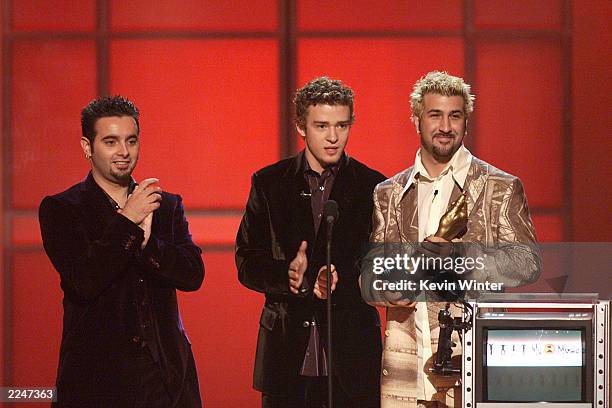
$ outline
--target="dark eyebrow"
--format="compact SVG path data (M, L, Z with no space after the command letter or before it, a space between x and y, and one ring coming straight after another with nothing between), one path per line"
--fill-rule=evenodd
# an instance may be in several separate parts
M431 110L427 111L428 114L433 113L443 113L442 110L438 109L429 109ZM463 110L457 109L459 110L454 110L449 113L451 115L458 113L463 114L464 114Z
M111 134L103 137L102 140L107 140L112 139L116 140L120 138L120 137L116 135ZM126 139L136 138L140 137L138 135L134 134L127 136Z

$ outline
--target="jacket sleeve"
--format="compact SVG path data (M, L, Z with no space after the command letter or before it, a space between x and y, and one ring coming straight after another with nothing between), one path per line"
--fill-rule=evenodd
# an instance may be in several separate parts
M375 280L385 279L385 273L377 274L375 271L374 262L376 258L384 258L389 255L388 251L394 253L398 251L398 243L391 242L387 242L388 238L387 233L391 216L390 206L393 195L392 190L389 186L383 187L379 184L374 190L373 197L372 231L370 235L370 243L368 251L361 261L360 286L362 297L367 303L373 306L386 307L398 307L397 300L403 300L401 292L392 292L373 289ZM412 245L405 243L402 248L412 254Z
M201 255L201 250L192 240L185 215L181 197L177 195L177 203L172 216L173 242L167 242L158 238L152 233L147 244L138 257L147 272L161 279L177 289L184 291L195 291L201 287L204 277L205 270Z
M266 197L259 184L257 173L252 176L251 189L245 211L236 237L235 259L238 272L238 278L241 283L248 288L263 293L275 295L289 295L288 269L289 263L281 253L278 243L275 256L272 249L273 240L270 214Z
M498 213L495 218L497 241L488 243L472 242L466 243L467 256L474 259L480 257L484 260L484 269L474 269L469 277L476 280L503 283L504 287L516 287L535 282L540 276L542 264L541 253L537 244L535 230L531 219L523 186L519 179L515 178L508 186L504 192Z
M98 240L90 240L83 226L79 224L79 218L69 205L56 198L46 196L39 207L39 219L44 248L52 263L60 275L62 288L67 296L74 296L87 301L96 299L115 279L126 272L129 266L134 260L134 256L144 239L143 230L125 217L117 213L111 219Z

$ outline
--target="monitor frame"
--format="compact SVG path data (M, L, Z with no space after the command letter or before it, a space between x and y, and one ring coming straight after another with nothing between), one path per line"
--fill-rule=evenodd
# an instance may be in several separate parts
M480 380L475 383L475 402L480 403L536 403L545 402L561 404L582 403L593 403L593 358L594 354L593 333L593 323L592 319L569 318L563 313L559 313L559 318L546 318L518 319L520 314L506 313L507 317L475 318L476 327L474 331L475 339L474 361L476 370L481 373ZM487 390L486 342L489 328L500 330L529 330L537 329L552 330L556 329L573 330L581 330L583 341L581 401L501 401L488 399Z

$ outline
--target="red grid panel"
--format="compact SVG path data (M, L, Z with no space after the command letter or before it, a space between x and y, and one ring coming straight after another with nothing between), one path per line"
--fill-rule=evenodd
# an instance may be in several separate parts
M44 252L29 252L27 253L14 253L12 261L12 276L10 289L12 294L11 314L12 324L11 378L12 384L23 386L49 387L55 384L56 374L61 336L62 320L62 294L59 284L59 275L54 269Z
M192 216L188 216L189 227L193 240L200 245L227 245L233 247L235 244L236 236L241 219L241 216L216 216L212 215L208 216Z
M312 0L299 0L297 4L298 27L300 31L385 30L441 30L458 29L462 27L463 9L462 0L442 0L434 2L419 2L404 0L398 0L374 2L367 0L337 0L330 4L323 7L320 1Z
M416 80L432 69L445 70L457 75L463 75L463 42L460 38L428 39L349 39L301 40L298 45L298 81L299 87L317 76L325 75L340 79L354 89L356 122L351 131L347 152L368 165L390 176L412 165L419 142L414 126L410 119L409 95ZM300 138L299 147L303 146Z
M605 129L612 124L611 96L612 92L612 83L609 79L612 62L612 42L610 26L612 19L612 4L609 0L571 1L573 17L572 40L572 164L572 217L574 240L589 242L595 241L610 242L612 191L607 181L612 179L612 162L609 157L612 150L612 139Z
M138 179L157 176L163 189L180 193L185 199L186 208L223 207L243 208L247 199L250 183L250 173L277 160L279 152L278 120L278 55L276 42L271 40L226 40L184 41L178 40L142 41L122 40L111 42L111 88L113 93L123 94L133 99L141 111L141 158L134 177Z
M88 170L79 142L81 136L80 123L80 110L95 94L95 49L93 41L15 41L13 50L14 56L12 67L12 122L11 126L12 154L11 159L12 205L17 208L37 208L43 196L61 191L82 179Z
M499 0L476 0L474 20L476 28L511 28L534 29L551 29L560 28L561 22L561 6L562 2L558 0L515 0L511 1Z
M13 29L17 31L77 31L94 30L96 25L95 22L96 2L93 0L82 0L78 1L70 0L21 0L17 1L12 1L12 17Z
M29 215L16 215L12 217L11 228L11 243L15 246L27 246L42 245L42 240L40 232L38 217Z
M111 28L116 31L148 31L171 30L202 31L275 31L278 24L278 8L276 0L260 0L256 2L248 0L234 0L230 2L222 0L209 0L205 2L198 0L151 1L143 0L113 0L111 4Z
M537 238L539 242L559 242L563 241L563 221L561 215L532 215L532 219L536 232Z
M198 292L181 293L179 297L181 312L185 327L192 344L205 406L210 407L254 407L260 404L260 394L252 389L252 375L261 308L264 302L264 295L246 289L238 282L233 250L226 252L205 252L204 257L206 272L203 287Z
M560 50L557 43L537 42L483 42L477 45L478 60L475 93L477 98L475 106L476 118L477 155L496 166L521 178L525 186L530 206L559 207L562 202L563 168L562 121L562 94Z

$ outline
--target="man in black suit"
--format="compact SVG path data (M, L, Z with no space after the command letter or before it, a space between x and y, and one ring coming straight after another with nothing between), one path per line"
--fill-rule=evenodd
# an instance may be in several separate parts
M240 282L248 288L265 294L266 298L261 316L254 374L254 388L262 393L262 407L324 407L327 399L326 328L325 298L327 285L325 249L326 223L321 221L324 202L329 199L337 201L340 215L333 229L332 246L333 296L334 407L379 407L379 378L381 353L380 324L377 310L362 301L358 284L358 263L363 246L368 242L372 211L372 191L385 177L344 153L353 119L353 91L339 81L323 77L315 79L296 92L296 129L305 141L305 149L297 155L257 171L252 177L251 191L237 236L236 261Z
M61 287L64 293L64 321L57 380L57 407L148 407L201 407L197 375L191 347L182 325L176 298L176 290L195 291L201 286L204 274L201 250L193 243L184 214L181 197L161 190L157 179L149 178L137 185L131 175L137 163L140 145L138 111L132 102L120 96L95 98L81 113L82 134L81 146L92 168L86 179L61 193L43 198L39 215L44 248L61 278Z

